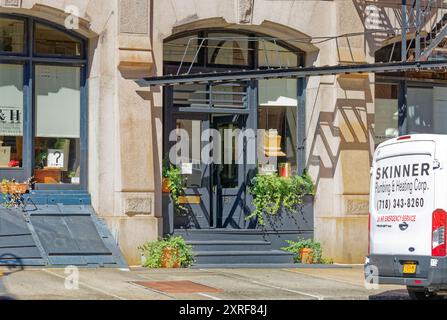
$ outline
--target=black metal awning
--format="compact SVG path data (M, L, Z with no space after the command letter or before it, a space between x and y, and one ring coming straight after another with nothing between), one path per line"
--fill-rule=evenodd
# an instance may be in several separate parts
M436 60L432 61L398 62L368 64L346 65L314 67L281 68L219 72L203 73L171 75L160 76L144 78L136 81L141 87L156 86L160 85L162 86L184 84L209 83L218 82L241 81L247 81L255 79L288 78L302 78L314 76L334 75L345 74L358 74L395 72L412 71L423 71L430 70L447 71L447 60Z

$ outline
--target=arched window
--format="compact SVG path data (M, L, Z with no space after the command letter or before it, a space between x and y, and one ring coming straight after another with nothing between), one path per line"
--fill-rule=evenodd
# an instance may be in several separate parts
M86 187L87 118L86 87L86 41L76 34L61 27L39 20L22 16L0 14L0 178L23 180L34 176L37 183L35 187L39 189L60 188L69 188L78 189Z

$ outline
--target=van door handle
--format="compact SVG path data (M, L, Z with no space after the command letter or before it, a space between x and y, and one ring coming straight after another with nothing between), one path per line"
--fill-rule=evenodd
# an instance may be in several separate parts
M441 164L438 160L434 160L433 165L433 170L436 170L441 168Z

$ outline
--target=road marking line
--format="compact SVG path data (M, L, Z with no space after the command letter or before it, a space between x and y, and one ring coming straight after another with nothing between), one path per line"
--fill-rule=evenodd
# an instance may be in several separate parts
M332 281L341 283L345 284L349 284L349 285L361 288L365 288L364 285L356 284L348 281L336 279L335 278L327 277L312 274L304 273L306 272L297 271L293 270L283 269L284 271L307 276L313 277L319 279Z
M79 285L81 285L90 289L110 296L120 300L128 300L128 299L105 291L96 287L89 285L86 284L80 281L79 280ZM65 280L67 278L65 277L53 272L46 269L41 269L41 270L57 277Z
M208 294L202 293L198 293L198 295L200 295L204 297L209 298L213 300L219 301L223 300L220 298L218 298Z
M252 283L269 287L280 290L307 296L315 298L319 300L324 300L325 298L324 296L312 295L314 294L307 293L300 291L295 290L282 287L276 286L269 284L259 282L254 280L250 280Z
M324 300L325 298L324 296L320 296L311 294L296 290L280 287L270 284L259 282L255 280L251 280L245 277L224 272L220 271L212 271L204 269L200 269L206 272L219 274L230 277L231 278L239 280L244 280L251 283L258 285L275 289L289 292L299 294L304 296L308 296L314 298L318 300Z

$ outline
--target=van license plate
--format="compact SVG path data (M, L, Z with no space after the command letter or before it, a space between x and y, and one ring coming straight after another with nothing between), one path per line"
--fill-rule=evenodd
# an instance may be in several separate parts
M416 273L417 265L415 264L404 264L403 267L403 273L406 274L414 274Z

